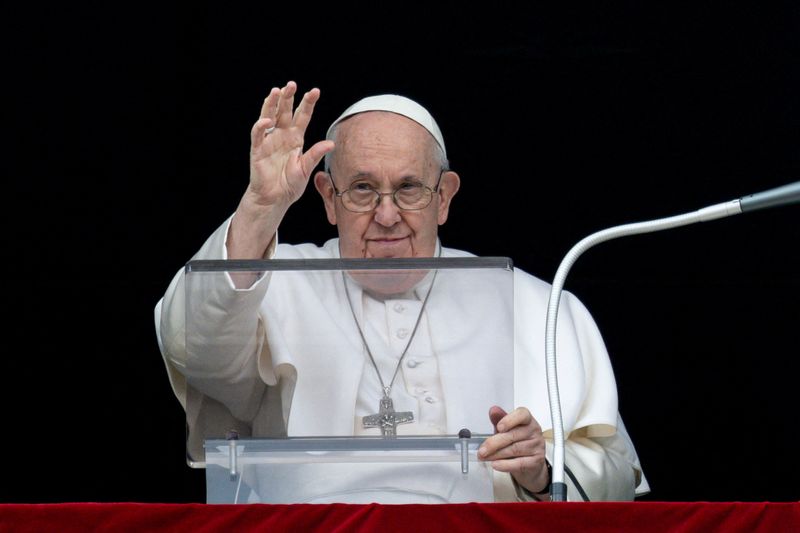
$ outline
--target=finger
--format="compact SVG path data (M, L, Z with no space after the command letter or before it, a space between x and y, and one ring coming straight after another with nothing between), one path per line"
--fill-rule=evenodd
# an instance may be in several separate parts
M287 128L291 126L292 120L294 96L297 88L296 83L291 80L280 92L280 99L278 105L276 127L281 128Z
M320 141L308 149L305 154L302 155L300 163L303 170L304 174L309 176L313 170L320 162L325 155L334 149L334 145L333 141Z
M480 460L492 460L504 458L535 454L544 449L544 441L540 434L532 434L526 431L526 427L521 427L509 432L499 433L486 439L481 445L478 452Z
M511 434L507 433L499 433L487 438L486 438L479 448L478 455L480 459L485 460L495 456L501 450L514 444Z
M539 435L535 435L528 438L522 438L512 441L504 446L494 446L492 442L485 448L482 447L479 451L479 459L493 461L494 460L518 457L539 455L545 453L545 440Z
M277 113L277 108L280 97L280 89L276 87L273 87L268 95L263 102L261 111L260 118L270 118L275 120Z
M538 444L543 446L543 438L539 424L526 408L522 407L508 413L498 406L493 406L489 412L490 419L496 426L496 434L486 439L479 449L479 457L482 459L511 456L512 453L524 453L517 442L524 442L533 439ZM508 451L503 449L511 447Z
M320 92L318 88L313 88L305 94L294 114L293 121L294 125L304 133L311 119L315 105L319 98Z
M496 460L492 462L492 468L497 471L511 473L521 473L527 471L534 475L539 472L539 470L545 467L545 460L543 455L539 456L529 456L500 460Z
M536 428L539 428L539 424L533 417L528 409L523 407L519 407L508 414L499 421L496 426L498 432L504 432L518 426L525 425L534 424Z
M497 432L497 425L501 419L507 415L507 412L499 406L492 406L489 411L490 420L492 424L495 429L495 432Z
M270 118L260 118L253 126L251 130L251 146L253 150L260 148L265 139L267 130L274 126L274 120Z

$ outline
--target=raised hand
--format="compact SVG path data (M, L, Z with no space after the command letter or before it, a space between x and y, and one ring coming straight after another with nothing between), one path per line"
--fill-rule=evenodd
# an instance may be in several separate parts
M319 89L315 88L305 93L297 109L292 110L297 87L291 80L283 89L273 88L263 103L260 117L251 129L250 180L246 198L257 206L281 206L285 208L300 198L307 185L310 174L326 153L333 149L333 141L319 141L303 153L305 133L320 95Z
M260 116L251 129L250 170L249 183L232 220L226 244L229 259L257 259L263 257L290 205L299 199L306 187L311 173L324 156L335 147L332 141L319 141L303 153L305 133L320 95L320 90L315 88L305 93L297 108L293 109L294 98L297 90L296 84L290 80L282 89L273 88L263 103ZM248 279L239 279L237 285L248 286Z

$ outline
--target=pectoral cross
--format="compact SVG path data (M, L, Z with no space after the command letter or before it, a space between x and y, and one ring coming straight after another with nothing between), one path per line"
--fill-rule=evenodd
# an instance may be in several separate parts
M381 399L379 403L379 413L365 416L362 418L363 428L380 427L382 436L387 437L392 437L396 436L397 425L413 422L413 412L396 412L393 407L393 401L386 393Z

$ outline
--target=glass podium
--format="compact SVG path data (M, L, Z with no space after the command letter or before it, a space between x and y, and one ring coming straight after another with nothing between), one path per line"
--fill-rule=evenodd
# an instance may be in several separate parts
M476 459L478 445L494 431L487 413L493 404L509 410L514 406L514 318L513 266L509 258L460 257L452 258L350 259L279 259L252 261L190 261L185 267L185 360L176 363L186 381L187 461L191 467L206 468L208 503L449 503L493 501L492 466Z
M207 503L214 503L406 503L451 503L477 501L493 502L493 479L490 464L476 460L477 449L485 435L460 439L456 437L400 437L389 439L378 437L348 437L227 440L206 440L206 457Z

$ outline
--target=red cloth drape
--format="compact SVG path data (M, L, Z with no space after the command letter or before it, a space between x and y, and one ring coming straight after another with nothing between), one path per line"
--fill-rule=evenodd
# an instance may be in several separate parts
M427 531L457 532L482 531L493 532L518 531L645 532L768 532L800 531L800 503L733 503L610 502L568 503L516 503L425 505L311 505L307 504L281 505L254 504L240 505L114 503L14 504L0 505L0 533L110 531L163 532L301 531L351 532L355 531L408 532Z

